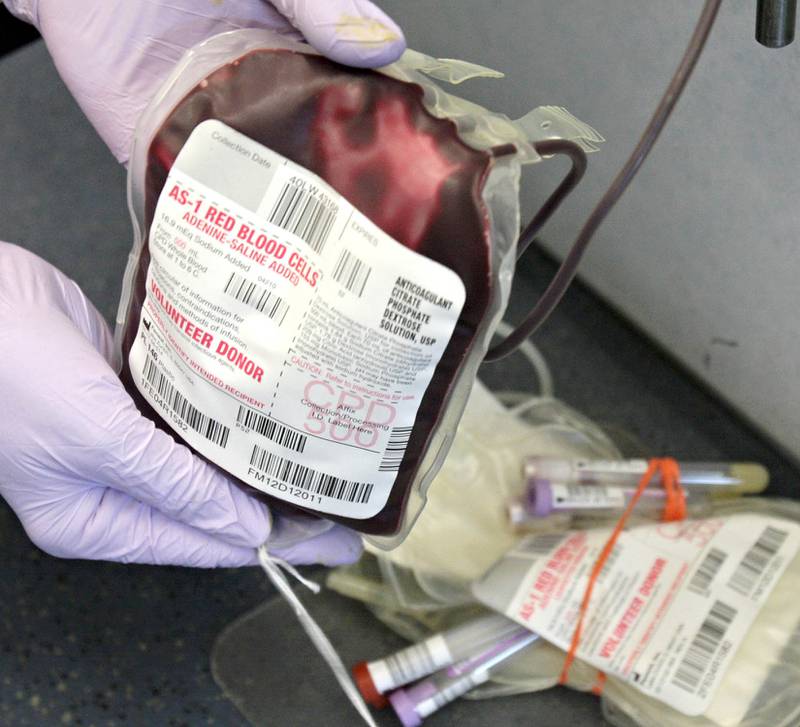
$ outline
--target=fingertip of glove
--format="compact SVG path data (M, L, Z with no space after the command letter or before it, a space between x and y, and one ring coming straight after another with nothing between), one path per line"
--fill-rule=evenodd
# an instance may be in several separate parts
M342 58L341 62L354 67L365 68L379 68L395 62L401 57L407 47L404 39L400 39L377 46L349 44L341 53Z
M406 49L406 40L400 27L387 16L372 6L372 12L357 15L341 14L331 22L304 29L308 40L319 50L333 60L349 66L365 68L385 66L397 60Z
M351 565L359 560L363 551L363 546L359 538L351 543L348 547L343 547L336 552L331 554L331 556L320 561L322 565L330 567L347 565Z
M334 533L335 539L335 546L322 553L318 562L326 566L335 566L352 564L359 559L363 550L363 543L360 535L354 531L344 528L337 528Z
M286 560L294 565L303 565L320 564L329 567L350 564L358 560L363 549L361 536L355 532L341 526L336 526L323 534L309 540L284 549L276 549L270 548L270 553Z
M245 493L236 493L237 502L233 510L237 517L236 521L220 535L233 544L248 547L256 548L266 541L272 534L274 525L272 513L266 505Z

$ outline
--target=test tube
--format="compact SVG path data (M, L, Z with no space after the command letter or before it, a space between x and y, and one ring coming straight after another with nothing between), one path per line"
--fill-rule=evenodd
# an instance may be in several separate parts
M525 478L529 481L543 479L566 484L594 485L637 486L648 467L648 461L643 459L619 460L602 460L562 459L543 457L531 457L526 460L524 467ZM769 480L768 470L760 464L744 462L679 462L681 487L705 490L713 497L732 497L763 492ZM660 484L660 473L653 478L653 484Z
M399 687L417 680L483 651L519 630L518 624L499 614L488 614L432 636L397 652L383 659L356 664L352 670L354 679L365 700L373 706L379 708L386 706L387 702L384 694Z
M517 627L516 631L484 652L453 665L410 687L393 692L389 697L391 705L404 727L419 727L424 719L456 699L489 679L493 669L506 660L531 645L539 639L538 635L522 627Z
M543 518L555 513L592 513L608 515L622 513L637 490L637 487L620 487L601 485L587 485L556 483L541 478L529 483L524 497L520 500L512 502L509 506L509 517L513 525L522 525L532 518ZM636 506L636 515L659 519L663 513L668 492L661 488L647 488L642 493ZM684 493L687 506L709 502L706 493L686 488Z

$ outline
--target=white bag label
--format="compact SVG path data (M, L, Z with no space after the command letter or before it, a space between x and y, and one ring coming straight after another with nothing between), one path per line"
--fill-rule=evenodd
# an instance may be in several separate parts
M708 707L729 663L776 582L800 548L800 525L782 519L745 514L730 517L642 526L622 533L595 586L577 652L578 657L605 672L624 679L638 689L689 716L701 715ZM474 586L475 596L567 651L570 646L589 575L611 531L606 529L570 532L558 537L551 534L526 538ZM532 561L524 576L501 594L497 572L512 565L518 571L520 558Z
M138 335L128 360L137 387L156 410L196 450L243 481L275 497L324 513L366 519L383 509L399 469L422 398L453 331L465 300L465 287L456 273L393 240L315 175L218 121L205 121L194 130L174 163L157 205L149 237L150 263Z

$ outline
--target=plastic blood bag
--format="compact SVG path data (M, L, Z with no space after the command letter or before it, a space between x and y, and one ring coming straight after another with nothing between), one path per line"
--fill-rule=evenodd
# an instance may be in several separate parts
M280 503L327 516L368 534L401 536L424 503L424 491L446 452L494 326L507 302L519 224L518 191L520 164L540 159L520 125L443 92L411 66L432 60L412 55L412 65L395 64L394 74L345 68L264 30L219 35L192 51L145 113L137 133L130 170L131 207L138 233L121 305L118 332L125 379L143 412L244 484ZM592 131L560 109L551 122L576 136Z

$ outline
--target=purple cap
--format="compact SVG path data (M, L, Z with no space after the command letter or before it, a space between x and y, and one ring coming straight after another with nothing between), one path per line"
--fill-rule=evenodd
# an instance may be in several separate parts
M536 517L546 517L553 512L553 502L551 484L550 480L541 479L537 479L528 485L527 491L526 504L527 509L530 514Z
M421 702L438 693L435 685L429 678L407 689L398 689L389 695L389 701L394 710L404 727L418 727L422 724L422 720L416 711L416 706Z
M407 695L406 690L400 689L389 695L389 702L404 727L418 727L422 724L422 720L416 712L416 703Z

